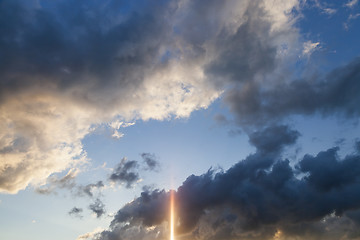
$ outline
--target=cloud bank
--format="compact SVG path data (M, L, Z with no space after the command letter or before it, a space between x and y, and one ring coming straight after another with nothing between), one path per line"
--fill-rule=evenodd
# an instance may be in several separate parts
M258 150L223 173L211 170L200 176L190 175L175 193L176 205L176 232L179 239L335 239L358 239L360 235L359 229L360 197L359 191L360 185L360 153L357 149L353 154L340 158L337 154L338 148L333 148L320 152L315 156L305 155L295 166L291 166L289 160L281 158L281 151L273 151L271 138L278 142L280 146L285 147L295 143L298 133L285 126L273 126L261 131L255 132L251 137ZM98 234L94 239L108 240L121 239L168 239L169 229L169 209L170 193L163 190L144 191L140 197L129 203L119 210L110 225L110 229Z

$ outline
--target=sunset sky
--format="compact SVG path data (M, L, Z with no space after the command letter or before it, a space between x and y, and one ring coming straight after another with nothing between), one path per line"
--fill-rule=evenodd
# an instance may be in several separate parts
M174 199L175 240L319 240L360 239L360 0L333 1L308 0L5 0L0 0L0 240L170 240L170 192Z

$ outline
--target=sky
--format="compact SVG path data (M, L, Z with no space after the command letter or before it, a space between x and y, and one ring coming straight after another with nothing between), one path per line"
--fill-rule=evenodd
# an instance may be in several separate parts
M170 194L175 198L175 240L289 240L316 239L337 240L360 239L360 2L356 0L333 1L327 0L81 0L0 0L0 240L15 240L69 239L78 240L170 240Z

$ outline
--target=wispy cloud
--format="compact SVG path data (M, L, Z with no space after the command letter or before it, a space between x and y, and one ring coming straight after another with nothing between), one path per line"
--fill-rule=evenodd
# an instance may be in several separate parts
M47 179L46 186L40 187L35 189L36 192L42 194L46 194L55 193L57 188L62 189L68 189L70 190L74 188L76 184L75 179L78 174L79 171L76 169L70 169L68 173L64 176L60 178L56 176L52 176Z
M83 210L82 208L73 207L68 213L70 215L81 219L84 217L80 214L82 214Z
M146 166L145 165L145 170L155 171L159 171L160 167L160 163L158 162L156 157L155 154L147 153L142 153L141 156L142 157L144 162Z
M318 49L319 49L320 42L314 42L308 41L304 43L303 48L303 55L308 56L309 56L315 51Z
M346 7L351 8L355 7L358 3L358 0L352 0L348 1L345 5Z

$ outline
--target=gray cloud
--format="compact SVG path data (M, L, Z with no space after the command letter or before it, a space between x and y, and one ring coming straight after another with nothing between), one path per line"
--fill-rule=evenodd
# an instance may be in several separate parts
M69 215L74 216L79 218L83 218L84 217L80 214L84 211L83 210L82 208L73 207L68 213Z
M90 197L94 197L94 191L98 191L102 189L105 186L103 182L102 181L98 181L97 183L92 184L88 184L84 186L78 186L79 195L85 194L85 195Z
M86 185L81 185L76 183L76 179L78 172L76 169L71 169L66 175L60 178L55 175L48 178L48 179L45 185L35 189L35 192L42 194L57 194L57 190L61 189L65 189L69 190L74 197L81 197L86 196L92 198L97 195L98 197L101 193L101 189L105 186L102 180L95 183L91 183Z
M124 157L119 164L115 166L115 167L112 174L110 175L109 180L113 181L114 182L118 182L125 185L126 188L131 188L135 182L136 183L139 179L140 181L140 177L138 173L138 165L137 161L133 160L128 160Z
M259 125L273 121L274 122L285 118L292 115L308 115L316 113L320 113L324 116L333 115L340 115L344 117L358 117L360 113L357 104L360 100L357 93L360 89L359 78L360 80L360 59L357 58L347 65L336 69L326 75L326 76L313 79L306 79L296 80L284 83L275 84L266 90L260 84L253 82L248 83L239 89L235 88L227 92L225 99L231 110L237 117L239 123L243 125Z
M255 131L249 134L249 139L250 143L256 147L258 151L265 154L278 153L282 151L284 146L290 145L295 143L300 134L298 131L290 129L290 127L285 125L274 125L266 128L260 131L260 130Z
M89 205L89 209L95 214L96 214L96 217L99 218L101 217L106 213L105 206L101 200L100 199L96 199L95 202Z
M357 141L355 143L355 149L358 149L356 150L360 152L360 141L358 138Z
M205 69L208 74L216 79L227 79L236 82L244 82L253 81L256 75L260 75L269 72L273 71L276 66L276 59L277 47L273 45L269 39L271 39L270 30L272 23L263 19L259 16L265 14L265 10L257 6L259 2L254 1L249 3L249 5L244 14L243 18L246 18L245 23L235 30L235 33L221 32L216 45L221 47L216 58L207 64Z
M36 192L40 194L47 194L56 193L57 188L61 189L65 189L72 190L76 185L75 179L78 173L79 172L75 169L71 169L66 175L60 178L56 176L52 176L48 178L47 182L45 187L40 187L35 189Z
M142 157L144 162L146 166L145 169L148 170L154 171L158 171L160 167L160 163L158 162L156 157L155 154L147 153L142 153L141 156Z

